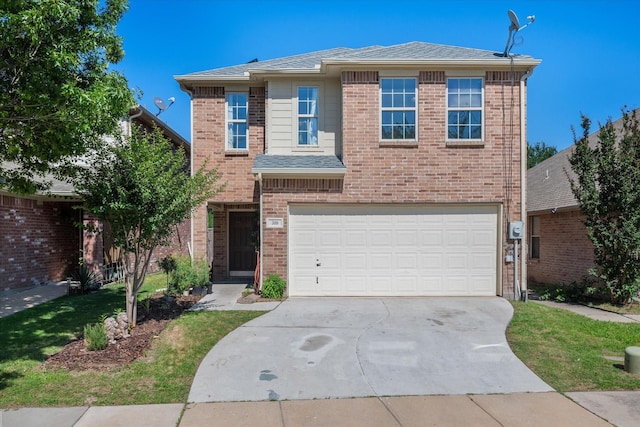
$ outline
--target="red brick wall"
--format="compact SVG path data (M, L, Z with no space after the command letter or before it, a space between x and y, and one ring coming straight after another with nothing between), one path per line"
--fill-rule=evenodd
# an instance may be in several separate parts
M282 217L286 221L282 229L263 229L263 238L265 252L263 262L264 275L275 273L287 278L287 207L289 202L352 203L503 203L505 215L504 223L520 219L520 144L519 99L513 100L513 145L509 147L510 133L506 134L503 113L509 118L509 111L503 112L503 99L508 99L507 106L511 105L510 75L501 73L490 73L485 82L485 141L482 147L447 146L445 104L446 89L444 72L424 72L420 74L419 96L418 143L399 144L379 142L379 91L377 72L351 72L343 74L343 161L347 169L342 186L325 180L324 190L318 192L318 185L306 180L297 180L297 185L284 187L282 180L264 180L263 217ZM506 296L513 292L513 264L503 264L503 291ZM506 190L506 181L512 181L511 191ZM513 93L519 96L517 83ZM503 243L506 249L506 237Z
M80 230L73 225L80 220L80 211L71 208L77 203L59 201L48 201L40 202L34 199L0 195L0 291L11 290L28 287L45 282L62 280L76 269L80 254Z
M528 280L533 283L556 284L566 284L580 280L588 275L588 269L594 266L593 245L587 235L587 231L583 224L584 216L577 210L566 212L561 212L539 215L540 221L540 259L528 259Z
M200 168L208 157L210 167L218 168L221 178L220 182L226 185L225 189L210 200L208 204L259 202L259 189L251 171L255 156L264 152L265 136L265 89L261 87L249 87L249 131L248 152L226 152L225 129L225 89L221 87L199 87L194 90L192 103L194 132L192 144L194 170ZM203 205L194 211L192 218L194 226L193 246L196 256L205 256L207 249L207 206Z

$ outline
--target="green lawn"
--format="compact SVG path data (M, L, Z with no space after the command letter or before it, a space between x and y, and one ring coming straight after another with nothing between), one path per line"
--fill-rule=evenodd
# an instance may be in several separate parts
M70 340L81 335L85 324L96 322L101 314L111 314L117 309L123 309L125 300L123 285L105 287L95 294L66 296L1 319L0 324L0 408L52 406L102 405L160 403L182 403L186 401L193 377L202 359L217 341L234 329L265 312L243 311L188 312L170 323L144 359L121 368L103 372L88 371L80 372L69 372L60 369L42 368L42 362L49 356L57 352ZM143 289L143 295L164 286L164 275L150 276Z
M514 317L507 330L507 339L514 353L542 379L559 392L606 390L640 390L640 375L631 375L623 370L624 361L604 358L605 356L623 358L626 346L640 346L640 323L618 323L598 321L565 310L546 307L532 302L525 303L514 302Z

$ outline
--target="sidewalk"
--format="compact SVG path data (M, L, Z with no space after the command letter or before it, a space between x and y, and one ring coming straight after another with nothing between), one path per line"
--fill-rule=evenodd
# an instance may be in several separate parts
M481 395L417 396L345 399L272 401L254 402L220 402L216 403L113 406L109 407L27 408L0 411L0 427L89 426L122 426L193 427L202 425L237 426L410 426L437 425L510 426L615 426L635 426L640 424L640 391L626 392L593 392L569 393L565 396L554 392ZM41 286L0 298L0 318L66 294L66 282L53 285ZM207 296L197 308L208 310L250 309L271 310L279 303L236 304L237 289L232 285L214 285L214 294ZM534 301L545 305L570 310L595 319L622 322L639 322L640 316L618 315L582 306Z
M5 317L51 300L67 294L67 283L63 281L56 284L38 286L21 291L17 291L7 295L0 296L0 318Z
M298 426L402 427L431 425L440 426L567 426L586 427L611 426L607 422L558 393L525 393L527 394L424 396L344 399L206 403L188 405L176 404L136 406L24 409L2 412L0 420L3 427L42 427L47 426L74 427L113 427L117 426L164 427L232 426L236 427L275 426ZM616 425L634 425L621 423Z

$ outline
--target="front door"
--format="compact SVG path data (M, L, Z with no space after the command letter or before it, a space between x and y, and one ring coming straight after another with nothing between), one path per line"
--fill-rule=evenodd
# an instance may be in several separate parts
M229 272L230 276L253 276L256 265L256 244L255 240L256 230L255 212L230 211L229 214Z

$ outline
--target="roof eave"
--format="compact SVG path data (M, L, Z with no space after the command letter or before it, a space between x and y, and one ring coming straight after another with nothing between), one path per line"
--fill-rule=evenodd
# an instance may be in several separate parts
M327 74L330 68L342 67L352 69L356 67L381 67L386 68L415 67L433 67L454 69L477 68L503 68L512 65L512 58L478 59L345 59L338 58L323 60L313 68L284 68L280 69L268 68L250 68L241 75L205 75L201 74L191 75L177 75L173 77L180 85L184 89L198 84L209 85L219 82L247 82L261 80L270 76L303 75L314 75ZM518 69L537 67L542 61L537 59L529 58L515 58L513 66Z

